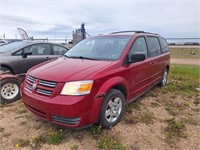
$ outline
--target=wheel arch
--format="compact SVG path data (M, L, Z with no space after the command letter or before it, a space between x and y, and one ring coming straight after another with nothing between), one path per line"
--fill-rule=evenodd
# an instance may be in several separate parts
M97 122L99 118L99 114L102 106L102 104L104 100L104 98L108 92L112 89L116 89L120 91L121 91L125 98L125 100L127 99L128 95L128 91L127 89L128 85L127 81L123 78L118 76L119 77L114 77L109 79L105 82L102 85L97 93L95 97L95 101L93 103L91 110L91 112L95 112L93 113L92 113L91 117L91 121L93 122Z
M12 74L14 74L14 70L9 66L5 64L1 64L1 68L2 67L6 68L11 71Z
M105 82L104 83L101 87L99 91L98 92L98 93L102 93L104 96L112 89L116 89L120 91L121 91L125 98L126 99L128 95L128 89L127 91L128 83L124 78L120 77L114 77L110 79Z
M166 67L169 73L170 67L170 65L168 64L167 63Z

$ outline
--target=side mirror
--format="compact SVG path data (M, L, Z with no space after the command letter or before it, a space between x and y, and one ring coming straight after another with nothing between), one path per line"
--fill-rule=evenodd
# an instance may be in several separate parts
M131 58L129 58L129 63L139 62L145 60L145 56L146 57L144 53L135 53L131 55Z
M27 58L27 55L32 55L32 52L30 51L26 51L22 53L22 58Z

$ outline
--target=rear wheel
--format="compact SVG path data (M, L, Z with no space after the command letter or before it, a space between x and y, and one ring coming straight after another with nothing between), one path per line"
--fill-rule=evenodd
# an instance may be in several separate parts
M13 79L8 78L10 79L5 79L1 81L0 97L1 97L0 101L2 104L14 102L14 101L19 100L21 96L20 95L20 86L21 82L19 80L12 78Z
M165 70L163 74L161 82L158 84L161 86L165 86L167 83L168 73L168 69L166 67Z
M110 128L116 125L120 120L123 114L124 110L124 103L125 99L123 93L116 89L113 89L105 96L100 113L99 120L99 124L104 128Z

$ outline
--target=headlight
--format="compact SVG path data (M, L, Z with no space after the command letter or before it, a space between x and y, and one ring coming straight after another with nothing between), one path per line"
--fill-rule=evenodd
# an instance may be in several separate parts
M82 81L66 82L61 92L61 95L84 95L89 94L92 88L93 82L92 80L84 80Z

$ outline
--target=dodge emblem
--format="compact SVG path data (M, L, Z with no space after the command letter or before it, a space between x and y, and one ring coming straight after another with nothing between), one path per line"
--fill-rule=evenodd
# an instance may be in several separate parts
M32 86L32 89L35 90L37 86L37 84L35 82Z

